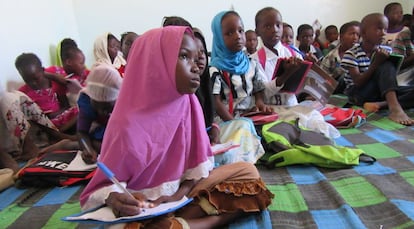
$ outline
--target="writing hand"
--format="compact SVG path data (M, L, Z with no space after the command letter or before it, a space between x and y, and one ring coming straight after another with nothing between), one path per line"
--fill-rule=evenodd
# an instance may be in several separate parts
M125 193L123 193L111 192L107 199L106 198L105 202L112 210L116 217L136 215L140 214L143 210L143 208L147 208L154 207L154 204L150 203L147 201L145 196L141 193L132 193L135 198L133 198L129 195Z

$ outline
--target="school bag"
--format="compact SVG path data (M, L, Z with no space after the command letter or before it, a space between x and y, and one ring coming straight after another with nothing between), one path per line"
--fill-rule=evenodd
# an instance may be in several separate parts
M264 139L264 146L266 150L266 154L261 159L261 163L270 168L298 164L311 164L319 167L332 168L345 168L357 165L362 161L371 164L375 162L375 158L364 153L361 149L346 147L335 145L333 141L320 133L299 127L297 119L291 122L279 120L274 122L266 124L262 127L262 135Z
M365 123L366 121L366 115L361 109L347 108L333 106L331 107L326 107L319 111L324 116L324 120L337 128L347 128L358 127Z
M44 187L59 186L69 186L88 182L93 176L96 170L96 165L87 165L85 164L78 166L74 169L69 169L73 167L75 161L78 165L81 152L81 151L73 150L67 151L55 151L44 154L32 160L18 172L18 184L22 186Z

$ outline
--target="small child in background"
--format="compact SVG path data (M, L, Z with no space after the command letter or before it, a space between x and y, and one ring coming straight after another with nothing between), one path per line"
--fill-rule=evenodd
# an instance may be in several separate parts
M291 47L282 44L281 39L283 31L283 24L282 17L279 11L272 7L267 7L258 11L255 16L256 32L261 38L263 42L263 47L258 50L255 54L250 57L260 63L259 68L264 75L265 93L265 103L271 105L287 105L291 106L299 104L294 94L284 93L279 92L283 86L284 82L291 76L293 70L295 70L299 65L301 58L300 54L289 48ZM286 70L283 74L273 79L273 75L279 58L288 58L290 63L283 66Z
M71 131L75 126L77 118L78 110L77 106L70 106L67 96L67 88L57 82L46 77L46 74L39 58L34 53L24 53L16 57L15 66L25 83L19 90L29 96L47 115L58 129L62 132Z
M382 43L386 45L391 45L392 43L395 39L398 34L399 33L404 30L408 30L409 28L404 26L403 21L403 11L401 3L397 2L391 2L384 7L384 14L388 20L388 27L386 31L385 39Z
M344 77L346 73L346 70L340 66L341 60L345 52L349 49L353 47L353 45L359 42L360 34L360 26L359 28L360 23L356 21L352 21L344 24L340 27L340 35L339 44L335 48L328 52L321 62L320 66L324 70L339 82L333 94L342 94L346 86L344 81Z
M80 144L82 151L82 157L85 162L89 164L96 163L97 157L100 152L101 145L108 120L115 104L122 82L122 78L120 78L118 73L111 65L102 64L92 69L92 70L87 80L87 85L85 89L81 91L78 101L79 110L77 128Z
M283 33L281 39L282 43L290 46L294 46L294 33L293 28L290 24L286 23L283 23Z
M93 51L96 62L93 64L92 68L100 64L106 64L111 65L117 69L121 77L123 77L125 69L126 61L122 55L121 48L121 43L113 34L109 33L105 33L97 38L94 43Z
M296 38L299 43L298 49L299 49L304 60L307 60L317 64L323 57L323 54L321 50L313 45L314 41L314 30L312 26L308 24L303 24L298 27L297 32L297 36Z
M253 54L257 51L258 41L257 35L255 31L251 30L247 30L245 33L246 39L246 54L249 56Z
M324 32L325 32L326 41L323 46L322 49L323 54L326 55L329 51L333 49L339 44L339 39L338 41L339 36L338 29L335 25L329 25L325 28Z
M360 26L362 41L356 44L350 49L346 51L341 61L341 66L347 70L345 77L346 88L345 93L348 97L350 102L359 106L363 106L368 112L375 112L383 108L388 108L389 111L388 118L397 123L404 125L413 125L414 121L404 112L403 108L409 108L414 107L414 87L398 87L396 77L396 67L392 62L387 61L390 51L379 46L384 38L386 29L388 26L388 21L386 17L379 13L372 13L363 18Z
M132 45L136 38L138 38L138 34L137 34L134 32L126 32L122 34L121 35L121 50L124 58L127 62L129 51Z
M393 49L393 53L396 53L404 56L404 59L401 68L401 70L409 69L410 68L414 68L414 23L411 23L409 29L403 31L399 33L395 39L392 44ZM414 6L412 10L413 14L413 15L410 20L414 21ZM411 76L412 79L414 76Z
M212 22L213 40L210 74L213 84L213 92L216 110L220 119L224 121L232 120L242 114L250 111L254 109L261 111L268 111L272 110L264 104L264 91L263 76L259 75L257 69L259 64L255 61L250 61L243 51L245 44L245 39L244 27L241 19L237 12L233 11L223 11L215 16Z

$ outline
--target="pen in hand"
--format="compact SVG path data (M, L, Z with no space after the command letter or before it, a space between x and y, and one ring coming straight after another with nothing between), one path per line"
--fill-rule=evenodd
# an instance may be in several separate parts
M123 186L120 183L115 177L114 173L104 164L101 162L97 162L97 164L98 168L102 170L102 171L109 180L110 180L119 188L125 193L129 195L131 198L135 199L135 197Z

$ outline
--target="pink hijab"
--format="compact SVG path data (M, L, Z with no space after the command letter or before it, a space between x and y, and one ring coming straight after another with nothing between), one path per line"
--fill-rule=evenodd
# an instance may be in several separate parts
M106 130L99 160L108 166L120 181L127 183L127 188L133 190L158 189L152 198L156 198L161 195L170 195L175 192L178 187L174 187L174 190L168 190L168 185L163 188L163 184L172 183L177 184L184 179L199 179L208 175L213 166L211 160L212 154L208 137L206 133L202 109L195 95L191 94L182 95L176 90L175 75L176 65L183 36L185 32L192 32L188 27L169 26L151 30L139 37L134 43L131 50L125 76L118 99ZM90 195L98 189L111 184L99 169L81 195L81 206L85 203Z

